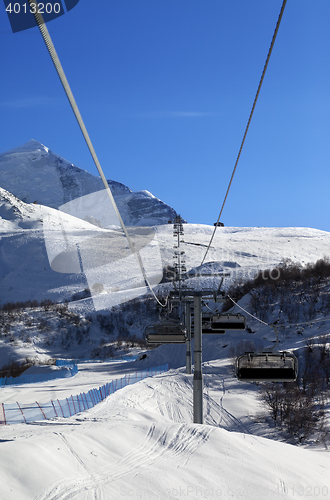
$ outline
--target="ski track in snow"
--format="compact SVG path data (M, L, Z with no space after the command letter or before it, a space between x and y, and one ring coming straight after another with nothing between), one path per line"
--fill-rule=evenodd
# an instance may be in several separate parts
M223 404L223 400L226 393L225 381L224 377L217 372L215 367L209 362L205 362L206 367L211 369L213 376L220 378L223 393L220 398L219 404L220 412L220 418L219 422L215 424L228 430L248 434L260 444L264 445L262 441L256 436L254 436L239 418L237 418L224 408ZM288 489L285 482L283 473L280 462L276 454L270 449L271 453L274 458L274 464L277 469L278 483L278 491L283 495L288 495ZM245 472L239 479L239 481L236 485L236 489L240 490L240 487L243 483ZM208 404L207 409L207 415L209 415L209 409L211 408L210 401L212 399L208 394L207 401ZM207 394L209 391L209 378L204 376L206 383ZM268 447L266 451L270 451Z
M205 362L204 364L206 367L211 369L212 376L218 378L220 381L222 389L222 394L218 404L210 395L210 376L206 373L204 376L206 393L207 409L207 415L210 415L212 409L218 412L219 420L217 423L213 417L211 417L215 424L213 424L231 431L241 432L242 433L251 434L249 430L239 418L237 418L224 408L223 403L223 399L226 393L225 383L225 379L222 375L218 373L215 367L209 362ZM204 396L205 399L205 393Z
M65 444L82 469L81 475L61 480L49 487L34 500L69 500L77 497L82 498L84 491L86 500L92 499L103 500L102 486L119 480L128 475L134 475L141 469L153 465L162 460L171 460L175 459L180 461L179 467L184 467L191 455L205 443L207 442L214 429L198 428L184 424L169 426L164 432L156 428L155 424L151 424L142 444L112 466L102 467L95 471L90 470L62 433L56 433Z

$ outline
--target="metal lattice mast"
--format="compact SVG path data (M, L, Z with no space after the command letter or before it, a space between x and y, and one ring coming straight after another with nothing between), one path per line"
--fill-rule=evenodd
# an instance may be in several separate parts
M174 264L175 273L174 284L179 292L179 300L182 301L182 292L184 276L186 272L185 257L184 258L185 253L180 247L181 238L184 234L184 231L182 219L180 215L177 215L174 220L173 227L173 236L176 238L176 242L174 246L174 255L173 257L175 261Z

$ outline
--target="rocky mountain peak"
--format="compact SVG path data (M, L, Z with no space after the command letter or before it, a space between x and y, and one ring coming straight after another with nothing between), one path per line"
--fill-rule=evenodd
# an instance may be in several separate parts
M58 208L76 199L104 189L103 183L99 177L79 168L53 152L46 146L33 139L24 144L0 155L0 186L16 196L26 203L36 203L53 208ZM122 183L112 180L107 180L118 205L125 224L130 225L155 225L167 223L168 220L173 220L176 214L175 210L170 207L147 191L134 192ZM88 216L94 217L98 215L91 212Z

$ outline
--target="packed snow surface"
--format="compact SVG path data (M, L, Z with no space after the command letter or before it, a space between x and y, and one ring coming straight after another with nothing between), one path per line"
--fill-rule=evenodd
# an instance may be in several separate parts
M185 346L163 346L132 362L79 364L79 373L74 378L0 388L0 404L25 403L44 403L78 394L135 371L168 362L172 368L169 372L120 389L94 408L67 419L62 418L30 424L2 425L0 433L0 497L6 500L120 499L216 499L273 500L292 498L330 498L330 454L322 443L307 443L304 447L273 440L279 435L266 422L256 384L239 382L234 376L229 347L248 334L268 347L274 343L274 331L260 324L248 333L229 333L203 340L204 403L204 425L193 424L192 375L185 374ZM127 253L115 223L102 215L102 204L92 203L93 211L85 211L91 198L83 198L103 189L98 178L73 166L35 140L0 156L0 303L49 299L68 302L84 314L108 307L113 297L123 298L123 294L146 293L137 276L130 273L137 265L133 254ZM253 277L259 269L272 268L287 259L302 265L329 256L330 233L308 228L249 228L219 227L202 270L203 274L230 273L225 285ZM173 265L173 226L166 223L176 213L148 192L132 193L125 185L109 181L125 222L133 226L148 225L148 233L137 233L136 243L155 287L160 289L161 269ZM189 279L186 284L193 287L218 287L218 277L195 277L214 228L206 225L185 224L180 250L184 251ZM302 337L293 332L281 336L280 349L300 349L307 337L327 334L329 318L322 317L319 322L305 328ZM49 358L49 352L39 346L35 337L27 349L41 357ZM90 287L93 297L73 300L74 294ZM1 364L8 353L3 342Z
M255 391L246 392L247 383L241 385L233 376L231 367L226 360L213 360L204 364L204 425L193 424L192 393L192 375L186 375L183 369L173 369L166 374L142 381L118 391L94 408L67 419L60 418L28 425L19 424L1 427L0 482L1 497L7 500L94 499L130 498L163 499L205 499L214 498L254 500L297 498L330 498L330 454L324 450L299 447L258 436L251 417L260 411ZM18 400L44 402L84 391L137 369L137 363L80 365L81 372L73 378L16 388L6 388L1 391L2 399L9 403Z

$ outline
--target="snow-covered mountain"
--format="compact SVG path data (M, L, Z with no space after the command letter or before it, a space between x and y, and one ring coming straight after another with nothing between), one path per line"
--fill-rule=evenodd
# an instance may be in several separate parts
M121 233L115 230L111 217L109 201L102 198L100 179L70 164L34 140L22 146L0 156L0 246L0 302L52 299L56 301L71 300L76 293L88 288L96 291L92 298L83 299L81 306L86 311L95 305L96 295L100 303L97 309L108 308L125 300L120 294L131 289L135 295L144 282L135 256L126 251L126 243ZM202 272L223 272L231 273L225 284L253 277L258 270L273 267L287 259L304 264L330 255L330 233L310 228L242 228L220 227L217 231ZM124 185L109 181L119 207L126 224L150 226L141 231L136 227L129 228L134 244L139 250L149 280L155 285L161 280L163 268L173 265L173 228L167 221L175 215L175 211L147 192L133 193ZM185 253L187 268L190 274L189 286L213 286L214 278L195 278L195 272L202 260L213 230L211 226L192 224L185 224L182 239L182 249Z
M4 189L0 189L0 304L19 301L51 299L57 301L72 300L72 296L90 286L89 280L104 286L100 298L104 301L106 291L120 286L120 280L128 282L128 273L137 267L134 258L129 267L123 251L119 259L113 259L114 241L117 252L119 239L113 240L114 231L103 229L66 213L39 204L26 204ZM330 255L330 233L310 228L242 228L220 227L215 236L202 272L230 272L230 276L225 283L252 278L259 269L272 268L285 259L305 264ZM166 266L173 265L173 225L165 224L144 229L154 233L142 236L142 246L148 250L144 258L144 264L154 273L155 268L161 271ZM213 230L211 226L192 224L185 224L182 247L185 254L187 269L192 277L189 281L192 286L202 286L200 278L193 278L195 269L199 266ZM60 259L65 237L72 248L75 241L86 241L87 246L93 237L93 255L98 261L98 266L93 266L93 276L89 278L90 266L86 272L75 267L65 269L58 273L54 259ZM83 300L81 306L86 311L93 306L92 298ZM212 287L215 278L202 278L211 282L207 285ZM117 282L110 287L110 281L116 277ZM105 238L110 238L107 246ZM130 228L134 232L138 228Z
M249 330L209 336L203 339L204 403L204 425L193 424L193 377L184 373L186 345L165 346L140 354L136 362L80 364L77 376L53 381L1 388L0 405L1 444L0 465L0 496L6 500L114 498L126 497L152 499L211 498L269 500L300 497L327 498L330 491L330 461L325 433L323 442L311 440L303 447L280 442L277 427L270 425L268 415L260 405L259 385L237 381L232 371L231 350L240 342L253 341L273 346L275 332L267 326L249 318ZM104 300L117 290L106 290L104 265L113 265L113 240L118 253L118 240L111 238L117 231L103 228L59 210L38 204L26 203L4 189L0 189L0 303L33 300L73 301L74 312L59 308L57 318L51 310L17 310L16 316L6 312L9 327L1 339L1 365L12 359L23 359L28 356L40 358L86 355L102 341L97 323L82 323L78 331L76 311L82 318L92 310L94 298L82 293L91 284L83 269L56 272L51 255L60 258L59 248L65 235L70 250L78 237L80 245L93 236L93 256L100 259L100 271L95 290L98 299ZM250 278L260 269L271 268L286 259L303 264L314 262L330 253L330 233L308 228L249 228L219 227L202 272L224 271L232 273L227 282ZM51 400L67 398L148 367L154 367L170 360L171 372L120 389L94 408L65 419L59 415L55 420L5 425L3 407L28 409L34 403L45 409ZM189 285L196 288L205 284L217 286L217 278L194 277L214 228L206 225L185 224L181 243L190 277ZM300 350L312 337L319 338L327 334L329 317L321 312L313 324L309 320L304 329L281 331L280 350ZM146 260L151 263L159 253L163 267L173 264L173 226L166 223L147 229L146 239L153 237ZM132 269L124 258L119 258L113 271L123 283ZM138 334L143 336L142 321L152 321L150 317L128 310ZM248 311L249 299L246 295L239 304ZM279 301L271 307L278 314ZM123 321L118 321L119 329L123 330ZM71 203L62 197L58 202ZM108 246L103 244L109 234ZM70 313L73 324L67 322ZM87 195L79 191L78 197Z
M53 208L57 208L73 200L104 189L101 179L75 166L59 156L37 141L31 140L25 144L0 155L0 186L16 196L21 200L27 203L37 203ZM147 191L132 192L127 186L112 180L107 180L115 198L123 219L126 225L138 225L147 226L167 223L168 219L172 221L176 214L175 210L167 205Z

